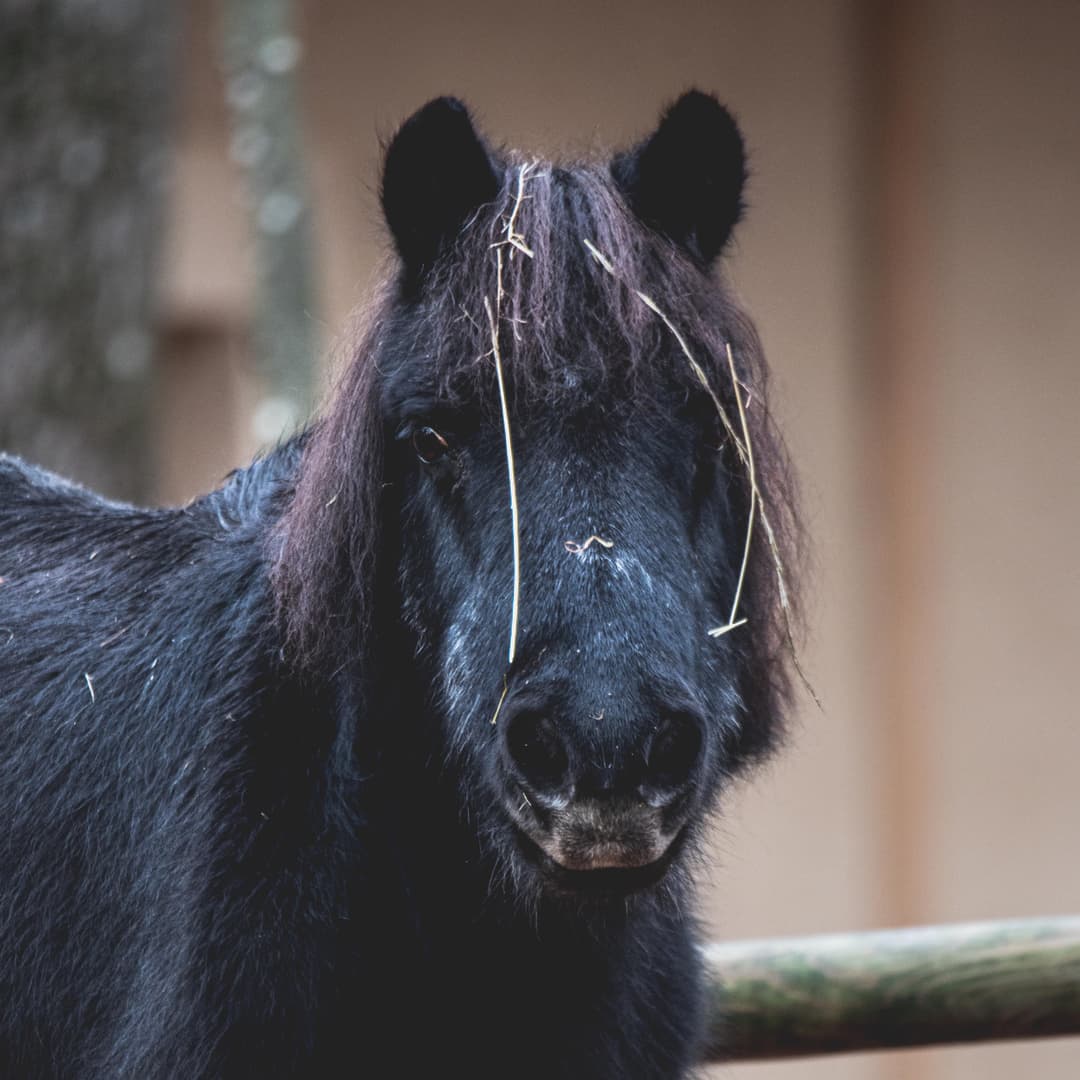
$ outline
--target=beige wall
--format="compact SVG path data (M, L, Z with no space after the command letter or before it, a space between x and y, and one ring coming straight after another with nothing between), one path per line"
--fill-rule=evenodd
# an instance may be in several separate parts
M926 569L926 610L935 661L927 676L933 746L928 754L931 829L925 844L926 906L932 917L949 919L1080 911L1080 713L1074 682L1080 643L1080 315L1080 4L986 5L973 0L951 0L939 13L942 105L936 137L940 183L933 209L938 242L934 260L936 380L928 389L935 467L927 486L934 520L934 563ZM1040 1047L974 1050L936 1059L935 1077L1002 1080L1080 1076L1080 1040Z
M871 371L889 357L875 353L866 309L894 292L882 268L894 254L866 241L867 214L878 198L870 156L881 144L867 100L874 71L865 30L871 6L847 0L671 3L423 4L369 5L337 0L303 2L305 100L328 355L339 355L350 310L364 301L383 243L377 213L378 135L436 93L466 97L491 135L540 152L619 144L648 129L662 103L692 83L716 91L741 118L753 153L751 209L730 264L735 283L757 318L777 375L777 403L802 473L818 564L811 585L815 626L803 658L826 709L802 708L787 753L732 796L715 835L715 868L702 900L710 934L727 937L854 929L894 922L900 909L923 921L1080 911L1079 727L1071 676L1080 648L1080 579L1074 557L1080 526L1076 422L1080 411L1080 64L1080 5L1046 1L1024 5L954 0L929 6L915 70L904 69L925 103L910 160L927 195L915 225L925 240L925 264L908 279L921 355L897 360L892 378L914 386L914 453L884 445ZM215 367L207 336L179 334L168 378L191 381L165 404L175 413L166 442L169 497L191 494L251 448L236 342L249 294L249 262L226 147L208 10L194 4L169 280L171 320L233 340L233 365ZM759 1078L1071 1079L1080 1074L1080 1044L1056 1043L730 1068L724 1076ZM919 519L903 597L891 592L883 462L899 457ZM899 758L892 723L904 723L909 753ZM221 434L231 415L240 434ZM200 448L188 470L185 447Z

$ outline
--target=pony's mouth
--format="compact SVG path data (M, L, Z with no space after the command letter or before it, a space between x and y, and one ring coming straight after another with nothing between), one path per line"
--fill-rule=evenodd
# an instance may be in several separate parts
M687 829L682 827L659 857L642 865L620 867L604 866L591 869L572 869L563 865L545 851L518 826L514 825L515 838L519 852L525 860L537 870L549 887L560 893L601 897L619 897L646 890L658 884L665 876L684 846Z

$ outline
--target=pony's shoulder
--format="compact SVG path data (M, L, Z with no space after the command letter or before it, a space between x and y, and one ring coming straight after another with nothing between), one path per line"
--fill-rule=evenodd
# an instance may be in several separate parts
M77 483L11 455L0 453L0 517L17 515L28 507L69 504L74 508L125 511L134 509L126 504L108 500Z
M292 487L292 474L299 456L299 440L292 441L243 469L232 472L221 487L181 507L143 508L108 499L51 472L8 455L0 455L0 552L8 553L4 562L37 569L56 567L92 553L121 553L124 559L168 563L191 556L198 549L226 538L257 538L277 516Z
M147 539L162 529L172 511L137 508L128 504L107 499L74 482L42 468L8 455L0 455L0 575L18 577L33 573L48 573L68 564L96 558L98 553L113 550L121 543L128 551L133 546L145 548Z
M196 521L212 517L221 527L234 527L262 515L292 488L292 478L302 450L302 435L276 448L247 466L230 472L220 487L178 508L144 508L107 498L73 481L14 456L0 452L0 522L18 519L33 511L66 511L78 517L122 518L128 521L176 516Z

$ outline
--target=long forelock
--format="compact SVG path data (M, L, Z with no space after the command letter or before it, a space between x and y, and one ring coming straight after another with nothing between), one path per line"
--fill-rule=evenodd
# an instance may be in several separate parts
M471 393L491 375L492 336L488 310L498 313L499 341L509 380L523 399L560 397L604 384L609 375L643 393L654 380L656 358L670 352L664 326L638 295L653 295L667 306L670 317L709 354L717 343L708 340L718 320L737 333L740 319L730 304L716 310L721 293L683 251L642 224L629 209L604 165L585 165L571 169L538 162L515 162L507 167L499 198L479 211L434 269L426 285L422 308L435 346L428 358L431 376L444 394Z

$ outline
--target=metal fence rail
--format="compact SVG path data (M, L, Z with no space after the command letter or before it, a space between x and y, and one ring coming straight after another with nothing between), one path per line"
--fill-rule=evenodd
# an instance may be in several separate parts
M722 1061L796 1057L851 1051L1080 1034L1080 915L709 945L705 951L711 982L711 1016L707 1061Z

